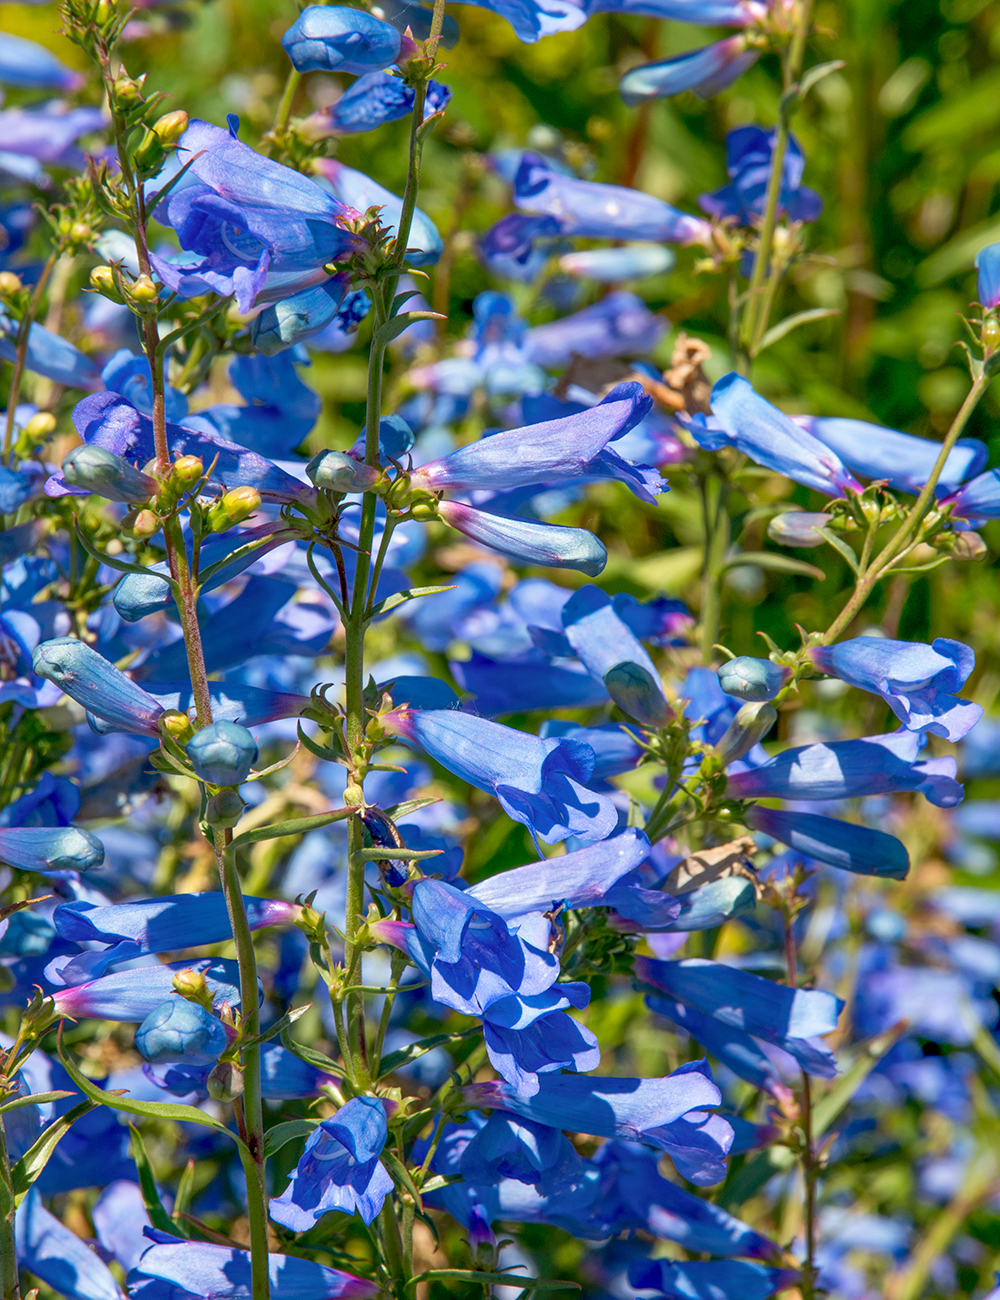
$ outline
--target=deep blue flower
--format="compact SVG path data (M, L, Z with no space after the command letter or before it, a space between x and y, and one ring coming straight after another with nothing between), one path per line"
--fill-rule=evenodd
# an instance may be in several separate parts
M932 644L899 641L878 637L858 637L829 646L812 648L808 654L817 668L854 686L881 696L908 730L940 736L952 742L960 741L983 716L982 706L957 698L954 693L964 684L975 666L975 652L962 642L937 637Z
M304 348L283 350L278 356L237 356L229 363L228 380L246 401L244 406L227 404L212 406L200 411L194 419L205 420L223 437L268 457L288 458L313 429L322 408L322 399L301 380L295 364L310 364Z
M588 250L564 254L559 260L560 269L569 274L600 282L617 283L664 274L672 268L676 259L671 249L655 244L633 244L622 247Z
M980 304L987 309L993 309L1000 305L1000 243L993 243L979 250L975 259L975 266L978 272L977 293Z
M449 661L449 667L457 682L474 697L476 709L481 715L489 717L518 712L549 711L555 708L585 708L607 704L608 697L606 689L579 665L571 663L555 663L541 652L531 652L520 657L496 660L474 650L469 659ZM583 741L590 743L587 736L579 736ZM595 766L595 778L600 776Z
M464 3L472 3L490 10L505 18L511 25L520 40L526 43L533 43L545 36L559 32L575 30L585 22L589 13L588 0L460 0Z
M121 1289L107 1266L82 1238L65 1226L44 1207L37 1187L32 1187L17 1210L15 1220L15 1236L18 1264L68 1300L123 1300Z
M53 682L88 711L108 720L125 730L155 734L158 720L164 710L162 705L85 642L72 637L62 637L40 643L34 653L32 663L35 674Z
M384 226L395 231L402 214L402 200L363 173L347 166L335 159L326 158L317 163L318 174L326 180L332 192L340 202L362 213L375 206L381 208L381 220ZM414 208L407 252L407 261L411 266L421 267L436 264L443 250L443 241L433 222L418 208Z
M386 1110L381 1100L368 1096L358 1096L349 1101L309 1135L303 1154L290 1176L290 1182L283 1193L270 1201L269 1212L273 1219L296 1232L306 1231L329 1210L349 1214L358 1213L366 1225L373 1222L394 1184L378 1158L387 1140Z
M102 864L105 856L104 846L92 833L70 826L0 826L0 861L17 868L46 875L85 871Z
M178 256L152 255L153 266L165 285L185 298L210 292L235 296L240 311L249 312L254 304L284 298L328 279L324 266L348 254L356 242L340 223L346 211L344 204L306 176L266 158L240 142L230 132L194 119L179 142L176 159L156 180L161 184L171 180L182 165L189 164L185 174L155 210L155 219L174 228L184 253ZM325 13L357 12L329 9Z
M44 188L51 184L44 170L45 164L73 170L82 170L86 162L85 155L73 145L81 135L99 131L107 125L102 109L87 107L69 108L59 100L34 108L13 108L0 112L0 170Z
M148 1015L170 997L177 996L173 990L173 977L179 971L193 970L203 975L212 994L238 1007L240 1001L238 965L234 960L201 958L115 972L81 984L59 988L54 995L56 1014L77 1018L91 1018L141 1023ZM58 976L59 972L51 962L48 977ZM65 964L66 958L56 958L55 963Z
M87 389L99 384L99 369L92 360L67 340L35 321L29 328L25 362L26 369L65 387ZM14 363L17 355L16 340L19 325L0 307L0 359Z
M633 1264L628 1270L629 1283L639 1290L651 1290L672 1300L727 1300L738 1295L741 1300L763 1300L793 1285L800 1277L798 1270L769 1267L755 1262L734 1260L693 1262L659 1259Z
M312 5L303 10L296 21L282 37L281 44L298 72L327 71L359 75L386 68L395 63L400 52L401 38L396 28L364 11L346 7Z
M452 527L492 550L526 563L579 570L589 576L596 576L603 571L607 561L607 550L596 536L584 529L537 522L519 517L477 509L459 501L445 500L439 503L437 508L441 518Z
M714 420L710 425L699 415L690 422L690 432L701 447L710 450L732 445L759 464L831 497L840 496L845 490L862 491L861 486L848 471L834 452L795 424L788 416L759 396L745 379L731 371L713 386L711 401Z
M901 880L906 878L909 868L909 857L903 844L895 837L875 829L819 815L794 811L781 811L756 804L746 812L747 825L768 835L808 858L860 874Z
M416 92L398 76L386 71L372 71L358 78L332 106L314 115L319 121L328 123L330 129L337 134L351 134L367 131L389 122L396 121L411 113ZM451 88L431 79L427 85L424 113L425 119L446 107L452 96Z
M668 97L689 90L703 100L711 97L727 87L754 64L760 56L761 50L749 44L744 34L731 36L707 46L661 61L639 66L626 73L619 82L619 91L625 103L631 106L647 100Z
M953 807L963 799L963 789L955 779L957 764L952 757L918 760L922 739L917 733L902 730L853 740L816 743L786 750L756 768L729 775L727 790L735 798L784 798L802 800L829 800L917 790L938 807Z
M305 340L314 340L314 346L319 346L318 337L334 329L351 346L353 333L370 308L369 299L363 291L348 292L349 278L346 274L336 274L321 283L265 307L251 323L251 339L257 350L269 358Z
M497 275L528 283L534 280L544 268L552 248L552 242L561 238L561 224L554 216L534 216L523 213L509 213L497 221L481 238L479 245L481 255L487 266Z
M30 89L54 87L64 91L76 91L84 80L79 73L67 67L46 47L9 32L1 32L0 37L0 83Z
M941 506L951 506L954 515L961 518L989 520L1000 517L1000 469L990 469L963 484L959 489L941 501Z
M768 132L757 126L744 126L729 132L726 138L726 163L730 184L709 194L700 195L699 202L704 211L717 220L734 217L738 226L752 226L763 217L771 170L776 131ZM813 222L821 215L823 204L819 195L801 184L805 160L800 144L792 134L788 136L778 211L791 222Z
M562 621L567 639L573 651L592 675L603 682L613 700L627 713L643 724L662 727L672 715L656 668L642 644L618 615L609 597L597 587L589 585L577 590L562 608Z
M525 358L537 365L552 369L568 365L574 354L594 359L644 356L654 349L669 327L665 317L653 312L634 294L623 289L608 294L598 302L557 320L527 330L522 350Z
M201 1005L178 997L173 997L164 1001L145 1018L136 1033L135 1042L136 1048L144 1059L152 1063L181 1063L197 1066L212 1065L228 1045L225 1026Z
M557 843L574 835L586 841L605 839L617 825L617 813L609 798L585 788L594 768L594 753L590 747L570 738L545 740L469 714L452 711L396 712L383 717L383 725L421 746L428 754L471 785L495 795L509 816L527 827L545 843Z

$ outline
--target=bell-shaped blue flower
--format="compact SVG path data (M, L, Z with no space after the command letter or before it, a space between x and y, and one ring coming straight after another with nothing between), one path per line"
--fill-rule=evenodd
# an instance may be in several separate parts
M1000 243L993 243L979 250L975 259L975 267L978 273L977 288L978 301L984 308L991 310L1000 305Z
M175 995L165 1000L145 1018L136 1033L135 1042L136 1048L145 1060L155 1064L168 1063L182 1063L194 1066L212 1065L228 1045L225 1026L202 1006Z
M513 192L515 204L522 212L557 218L562 234L584 238L636 239L681 244L706 243L710 235L709 224L702 219L682 212L662 200L634 189L599 182L583 181L554 170L542 155L525 152L515 178Z
M173 978L180 971L192 970L203 975L213 998L226 1000L231 1006L239 1007L240 999L238 965L234 960L202 958L114 972L81 984L59 988L54 995L56 1014L76 1019L91 1018L140 1023L174 993ZM54 982L60 958L56 958L46 969L47 977Z
M146 1228L145 1235L153 1242L125 1279L129 1294L137 1300L186 1300L190 1297L211 1297L215 1300L243 1300L252 1293L251 1252L207 1242L177 1239L156 1229ZM271 1299L276 1300L373 1300L380 1290L377 1283L303 1258L272 1253L267 1256Z
M35 649L32 661L34 674L52 682L89 712L113 723L120 729L141 734L156 734L157 723L164 710L162 705L90 646L76 638L63 637L43 642Z
M557 4L549 0L460 0L464 3L472 3L497 13L508 21L521 41L525 43L533 43L545 36L559 32L576 30L586 21L589 11L587 0L558 0Z
M24 367L30 372L41 375L65 387L87 389L92 388L100 382L99 369L92 360L62 336L35 322L29 328ZM0 307L0 359L14 363L17 357L16 337L19 325Z
M700 195L700 207L717 220L735 219L737 225L751 227L763 217L771 171L776 131L768 132L757 126L744 126L729 132L726 138L726 163L730 184L709 194ZM792 134L788 136L778 211L791 222L812 222L821 215L823 206L820 196L801 184L805 160L800 144Z
M102 865L105 855L104 845L92 833L70 826L0 826L0 861L16 868L46 875L67 872L80 872Z
M382 718L384 726L421 746L430 756L475 787L495 795L506 813L547 843L557 843L574 835L586 841L605 839L617 826L617 812L609 799L586 788L595 764L592 748L570 738L544 740L472 715L451 710L414 712L398 710Z
M258 755L258 747L251 733L244 727L232 722L219 721L200 729L186 746L186 753L198 777L205 782L221 786L236 786L245 781Z
M739 656L724 664L718 671L719 685L725 693L747 702L761 702L773 699L779 692L790 675L790 670L774 664L768 660L749 656Z
M381 220L384 226L395 231L402 214L402 200L363 173L347 166L335 159L327 158L317 164L318 174L323 177L338 200L359 212L365 212L376 205L381 208ZM411 266L421 267L436 264L443 250L443 241L433 222L418 208L414 208L407 252L407 261ZM325 12L345 12L329 10Z
M67 1300L122 1300L122 1292L109 1268L81 1237L67 1227L44 1206L38 1187L33 1185L17 1209L15 1220L15 1240L18 1264Z
M711 97L727 87L752 66L760 56L760 49L749 44L745 35L738 34L698 49L661 61L639 66L626 73L619 82L619 91L626 105L637 105L647 100L668 97L689 90L703 100Z
M727 792L735 798L783 798L799 800L828 800L917 791L938 807L953 807L963 799L963 788L955 779L957 764L952 757L918 760L922 739L916 732L900 731L845 741L824 742L788 749L758 767L729 775Z
M659 674L645 649L616 611L610 598L597 587L589 585L577 590L562 608L562 621L566 638L573 651L592 675L603 682L611 698L625 711L641 723L652 726L663 726L673 714L664 695Z
M840 496L845 490L862 491L861 487L833 451L799 427L786 415L757 394L745 379L732 372L714 384L711 400L714 421L709 424L699 415L690 422L690 432L701 447L712 451L728 445L734 446L757 463L831 497Z
M360 75L391 66L400 54L401 37L396 28L364 11L345 7L311 5L302 11L297 20L282 38L281 43L297 72L324 71Z
M457 500L443 500L437 506L440 517L453 528L492 550L528 564L574 569L594 577L602 572L607 562L607 550L597 536L584 529L538 522L511 515L477 509Z
M952 742L960 741L983 716L983 708L977 704L957 698L954 692L962 687L975 666L975 653L969 646L954 640L937 637L931 645L876 637L858 637L829 646L813 648L808 654L816 668L858 688L880 695L908 730L940 736Z
M322 399L301 380L295 364L310 364L304 348L284 351L276 357L258 356L237 356L229 363L228 380L246 401L245 405L215 405L200 411L194 419L207 421L222 437L269 457L288 458L313 429L322 408Z
M901 880L906 878L909 868L909 857L904 845L893 836L875 829L815 814L779 810L756 805L747 810L745 817L747 825L769 836L808 858L859 874Z
M373 71L359 77L340 97L335 103L310 119L328 123L330 130L336 134L353 134L370 130L389 122L397 121L410 113L414 105L415 91L398 76L386 71ZM431 79L427 85L424 112L425 119L446 107L452 96L451 88Z
M259 352L268 357L273 357L285 350L339 324L345 331L354 329L369 309L369 300L363 292L348 292L349 279L346 274L338 274L325 279L322 283L302 290L267 306L256 316L251 326L251 340ZM357 310L363 302L363 310Z
M537 1185L541 1180L542 1172L554 1166L561 1153L562 1143L566 1141L560 1130L499 1111L494 1111L484 1126L466 1147L461 1156L459 1168L468 1183L493 1185L503 1178L514 1178L521 1182Z
M670 1300L724 1300L737 1296L742 1300L764 1300L794 1285L802 1277L798 1270L772 1267L746 1260L702 1261L677 1261L658 1259L634 1264L628 1269L629 1284L639 1290L651 1290Z
M269 1212L274 1220L297 1232L306 1231L328 1211L360 1215L365 1225L373 1222L394 1184L378 1158L387 1140L386 1108L377 1097L359 1096L349 1101L330 1118L322 1122L308 1137L303 1155L291 1175L289 1185L281 1195L270 1201Z

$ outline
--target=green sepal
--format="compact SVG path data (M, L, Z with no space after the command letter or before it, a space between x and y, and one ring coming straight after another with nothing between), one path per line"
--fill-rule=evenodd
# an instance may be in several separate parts
M153 1170L140 1132L137 1126L129 1121L132 1154L137 1169L140 1189L148 1217L152 1227L174 1235L178 1235L178 1226L163 1206L157 1190ZM180 1235L187 1236L183 1231Z
M235 849L266 840L302 834L323 827L351 816L358 812L357 807L348 807L330 812L303 818L299 818L244 832L235 838L229 847Z
M411 600L436 594L440 594L455 589L455 584L449 584L407 589L393 594L378 602L372 609L368 619L374 619Z
M75 1121L94 1109L96 1102L86 1099L48 1126L36 1141L11 1168L11 1185L13 1189L15 1206L19 1206L50 1159L58 1143Z

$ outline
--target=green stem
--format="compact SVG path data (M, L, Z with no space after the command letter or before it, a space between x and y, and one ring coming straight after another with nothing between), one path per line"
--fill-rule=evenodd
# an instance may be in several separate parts
M252 1289L253 1300L269 1300L268 1237L266 1175L260 1068L261 1047L257 1044L245 1046L242 1052L244 1079L243 1106L247 1154L241 1154L246 1175L250 1237ZM247 916L230 830L212 827L222 886L236 947L240 976L242 1029L249 1037L260 1033L258 978L253 939Z
M396 1294L402 1298L404 1287L408 1279L404 1261L402 1240L391 1197L386 1197L379 1215L379 1232L382 1242L385 1264L394 1281L398 1283Z
M0 1284L4 1300L19 1300L20 1290L15 1241L15 1200L5 1135L3 1117L0 1115Z
M288 74L282 96L277 109L273 128L274 132L284 129L287 125L297 89L301 80L301 73L293 68Z
M821 643L828 646L841 635L864 605L877 582L890 570L892 565L912 542L920 525L932 506L934 491L948 458L972 413L992 380L983 366L955 417L941 446L938 457L925 485L902 526L870 564L856 584L855 591L824 635Z
M26 361L30 330L35 320L47 283L58 258L58 251L53 251L47 260L36 284L28 306L19 324L16 345L16 357L8 395L3 447L3 464L9 467L13 446L13 428Z
M721 605L721 592L724 563L730 540L727 506L730 489L728 481L713 474L703 482L702 487L706 535L702 590L701 629L701 646L703 662L710 665L713 658L713 647L718 641L720 633Z
M389 992L386 994L374 1045L372 1052L372 1059L375 1078L379 1077L383 1045L400 980L408 964L408 958L394 949L391 956L391 962Z
M199 730L213 722L211 699L200 628L197 615L197 586L190 567L179 518L175 515L164 522L164 536L171 575L180 587L180 597L177 603L183 631Z

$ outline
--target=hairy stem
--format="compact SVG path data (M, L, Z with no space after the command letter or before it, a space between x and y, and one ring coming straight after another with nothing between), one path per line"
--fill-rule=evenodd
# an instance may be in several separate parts
M0 1284L4 1300L20 1300L20 1291L15 1240L15 1201L3 1119L0 1115Z
M717 643L720 633L721 605L721 589L725 559L730 539L729 517L727 507L730 488L728 482L713 473L702 485L705 528L705 554L702 585L701 632L702 660L708 665L713 659L713 646Z
M16 343L16 357L8 395L3 447L3 465L8 466L11 462L14 423L26 361L30 330L36 318L45 289L59 254L55 250L47 260L36 284L27 308L19 324Z
M182 625L199 730L213 722L211 699L200 628L197 615L197 585L190 567L179 518L175 515L165 522L163 531L171 575L180 587L180 598L177 603Z

